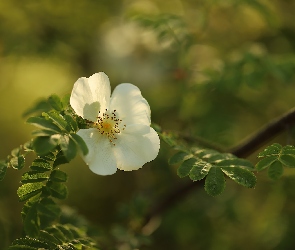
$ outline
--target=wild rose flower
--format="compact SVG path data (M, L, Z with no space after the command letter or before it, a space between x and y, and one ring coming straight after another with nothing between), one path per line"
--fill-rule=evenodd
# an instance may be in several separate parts
M83 77L78 79L75 83L70 98L70 103L75 112L80 116L89 121L90 129L81 129L76 133L83 138L90 152L84 158L85 162L94 173L101 175L110 175L115 173L117 169L128 171L140 169L146 163L155 159L158 153L160 146L160 141L158 136L154 129L150 127L151 121L150 117L151 113L148 102L143 98L139 89L134 85L127 83L122 83L115 88L111 97L111 89L108 76L105 73L101 72L93 75L88 78Z

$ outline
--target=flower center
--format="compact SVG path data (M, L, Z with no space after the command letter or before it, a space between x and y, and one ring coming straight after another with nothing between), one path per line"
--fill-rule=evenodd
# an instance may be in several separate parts
M106 135L111 143L114 145L115 145L114 140L118 139L117 138L116 135L122 132L120 131L123 130L124 130L126 126L127 125L121 125L122 120L118 119L116 112L116 110L115 110L112 112L111 112L106 109L107 110L103 113L99 112L99 116L97 117L97 121L94 125L95 129L96 127L102 135Z

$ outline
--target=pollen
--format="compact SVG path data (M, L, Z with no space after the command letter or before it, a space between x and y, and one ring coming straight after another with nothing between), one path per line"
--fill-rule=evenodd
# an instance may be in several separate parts
M93 123L93 127L97 128L100 133L101 134L107 136L110 142L115 146L115 145L114 141L117 139L117 135L121 133L121 131L125 129L126 125L122 124L122 120L118 118L118 116L115 109L111 112L106 109L104 113L99 112L99 116L97 118L97 122Z

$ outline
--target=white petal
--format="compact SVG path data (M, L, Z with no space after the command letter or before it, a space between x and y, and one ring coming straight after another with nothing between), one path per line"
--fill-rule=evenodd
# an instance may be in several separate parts
M126 171L136 170L142 167L146 163L155 159L158 154L160 146L160 141L158 135L155 130L147 126L145 126L149 129L147 133L143 134L135 133L131 133L127 125L127 134L125 131L118 136L114 147L114 151L117 162L117 168Z
M120 119L122 119L124 124L128 125L129 124L143 124L149 126L151 122L150 119L151 111L148 102L143 98L139 89L134 85L128 83L124 83L117 86L114 90L111 97L110 104L110 110L116 110Z
M72 91L70 99L70 103L72 107L78 115L84 118L92 121L96 121L96 117L98 116L98 111L107 109L109 105L110 97L110 93L111 89L109 80L106 74L102 72L93 75L88 78L83 77L78 79L75 83Z
M97 174L102 175L110 175L115 173L117 169L116 159L113 151L114 145L110 143L107 137L100 134L97 129L82 129L77 132L78 135L82 137L86 144L90 152L83 158L87 165L89 165L90 170Z

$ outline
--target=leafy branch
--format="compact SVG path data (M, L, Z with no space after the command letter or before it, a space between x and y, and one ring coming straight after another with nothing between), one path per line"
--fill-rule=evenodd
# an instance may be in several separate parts
M169 164L182 163L178 169L178 174L180 177L189 176L191 180L196 181L187 183L181 187L176 188L158 201L146 215L144 221L144 225L148 223L153 217L163 213L177 202L184 198L195 188L201 188L204 184L203 180L206 175L209 179L205 185L205 190L213 196L222 192L224 188L224 180L221 171L238 183L244 185L247 178L240 179L239 176L247 173L249 180L253 178L253 173L249 174L245 169L255 171L261 171L269 166L268 174L271 179L275 180L282 176L283 170L282 165L289 167L295 167L295 147L288 145L284 147L278 144L274 144L268 147L257 156L260 158L265 158L258 162L255 168L252 168L250 162L236 157L247 157L278 134L295 125L295 109L293 108L286 113L270 122L250 138L241 143L227 154L217 152L219 151L201 149L195 153L189 152L185 152L184 147L179 145L176 141L173 135L165 133L161 134L163 140L170 146L175 149L180 151L170 158ZM204 140L201 140L186 136L181 138L187 140L191 143L194 142L195 144L204 145ZM241 165L236 168L221 167L223 164L233 166L236 160ZM220 165L221 172L216 166L212 168L214 162ZM227 168L232 171L234 168L237 173L227 172ZM252 187L256 184L253 182L250 186L248 183L244 186ZM213 185L217 178L220 185ZM207 176L211 168L212 174ZM159 127L157 131L161 132Z

